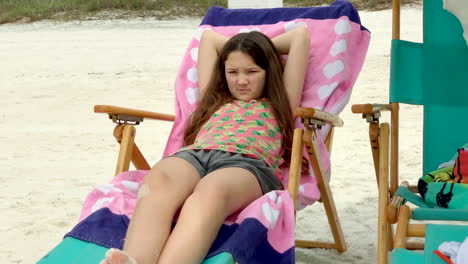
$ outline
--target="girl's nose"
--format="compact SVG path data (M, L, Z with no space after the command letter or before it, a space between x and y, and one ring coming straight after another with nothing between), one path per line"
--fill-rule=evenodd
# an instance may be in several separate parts
M240 85L247 85L248 83L248 78L245 76L241 76L243 75L239 76L238 83Z

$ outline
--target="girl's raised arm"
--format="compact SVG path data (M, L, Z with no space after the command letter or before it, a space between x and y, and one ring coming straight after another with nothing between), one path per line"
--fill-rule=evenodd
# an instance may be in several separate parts
M272 39L273 43L280 54L289 54L285 65L283 77L285 86L292 112L294 113L295 108L299 107L301 101L302 91L304 83L308 60L310 45L310 35L308 30L304 27L300 27L280 35Z
M214 68L219 55L224 45L228 39L227 37L215 32L212 30L205 30L202 35L200 41L198 53L198 79L200 94L200 100L204 94L206 90L208 84L211 79Z

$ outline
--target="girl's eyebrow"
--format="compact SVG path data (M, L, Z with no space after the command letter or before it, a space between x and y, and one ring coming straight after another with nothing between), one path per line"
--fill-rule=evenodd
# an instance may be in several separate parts
M261 67L257 65L253 65L245 67L245 69L249 70L254 69L261 69ZM233 66L226 66L225 68L226 70L231 69L236 70L240 68L244 68L243 67Z

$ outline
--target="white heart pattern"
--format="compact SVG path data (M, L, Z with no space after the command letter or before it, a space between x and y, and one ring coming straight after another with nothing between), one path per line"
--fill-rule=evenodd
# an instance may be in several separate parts
M272 209L271 206L266 202L262 204L262 210L263 214L267 219L270 223L270 228L273 230L277 222L279 214L280 214L279 210Z
M339 35L345 34L350 32L351 30L351 25L348 20L340 19L335 26L335 32Z
M122 183L122 185L130 191L134 193L135 194L137 194L139 188L139 184L136 182L130 181L126 181L124 180L120 183Z
M336 55L343 52L347 50L347 44L346 40L342 39L343 40L336 41L333 45L330 50L330 54L333 56L337 56Z
M267 195L271 200L275 201L277 199L277 195L275 191L270 191L272 192L268 192Z
M96 201L91 210L93 212L94 212L104 207L104 204L108 204L112 202L114 199L114 197L110 197L106 198L103 198Z
M300 193L304 193L305 189L306 188L302 185L299 186L299 191Z
M192 48L190 51L190 55L193 61L197 62L198 58L198 48Z
M285 32L287 32L299 27L306 27L307 29L307 25L306 23L301 21L302 22L297 22L297 23L293 21L290 22L286 24L285 25Z
M336 60L336 61L329 63L323 68L323 74L329 79L333 77L344 70L344 63L340 60Z
M329 85L325 85L320 87L318 91L318 95L321 100L323 100L329 96L334 90L338 85L338 82L336 82Z
M110 193L109 192L113 191L117 192L122 193L122 192L123 191L118 188L114 187L114 185L112 184L104 184L106 185L102 185L95 188L100 191L104 194L106 195Z
M274 204L278 204L282 203L282 197L278 197L277 193L274 191L272 191L266 194L269 198L270 199L276 203Z
M260 32L262 31L258 28L254 27L255 28L241 28L239 31L239 33L246 33L254 31Z
M194 83L198 82L198 73L197 68L193 67L188 70L186 75L188 80L189 80Z
M277 205L282 203L283 201L282 197L281 196L277 198L279 199L276 200L276 203Z
M185 90L185 94L188 102L192 105L198 100L199 96L199 89L197 88L188 88Z

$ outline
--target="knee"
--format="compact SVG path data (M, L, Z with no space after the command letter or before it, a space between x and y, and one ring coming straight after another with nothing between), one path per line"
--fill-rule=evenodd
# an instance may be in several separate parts
M177 185L174 179L166 172L154 166L144 178L140 187L138 194L138 198L145 197L143 196L161 194L163 195L172 192Z

